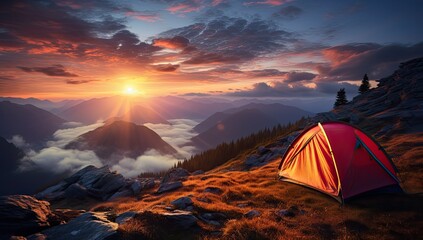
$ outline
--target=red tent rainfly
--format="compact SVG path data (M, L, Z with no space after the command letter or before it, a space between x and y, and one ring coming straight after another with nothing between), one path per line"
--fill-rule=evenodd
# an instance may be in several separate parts
M303 131L293 142L285 153L279 165L279 176L281 180L295 183L315 189L334 197L341 202L346 199L368 191L392 185L400 186L396 168L382 147L372 138L359 129L351 125L340 122L327 122L316 124Z

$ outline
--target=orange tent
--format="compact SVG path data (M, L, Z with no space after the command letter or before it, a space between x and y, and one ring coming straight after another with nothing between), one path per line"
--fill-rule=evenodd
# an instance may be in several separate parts
M307 186L327 194L341 201L362 193L372 190L392 185L399 187L399 181L396 168L382 147L376 143L376 141L359 129L348 124L340 122L328 122L315 124L302 132L292 143L286 151L279 165L279 176L281 180L295 183Z

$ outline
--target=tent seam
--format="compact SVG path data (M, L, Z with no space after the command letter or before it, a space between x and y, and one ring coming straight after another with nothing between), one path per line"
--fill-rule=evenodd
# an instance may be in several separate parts
M325 138L328 144L331 156L335 169L338 180L338 195L341 195L342 186L341 185L341 180L339 174L338 169L333 152L330 142L323 127L321 123L319 121L318 125L322 131ZM340 197L343 199L343 196Z

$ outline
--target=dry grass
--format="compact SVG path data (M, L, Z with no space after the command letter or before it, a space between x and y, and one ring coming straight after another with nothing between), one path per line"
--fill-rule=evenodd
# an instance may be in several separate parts
M343 206L333 199L316 191L293 184L276 180L278 159L264 166L246 171L228 171L228 169L241 169L243 159L237 159L203 175L189 177L184 183L184 187L173 192L159 195L155 195L153 191L147 193L139 200L131 198L109 203L102 204L94 207L112 209L117 214L128 211L165 211L164 207L169 206L171 201L183 196L190 196L194 202L193 214L198 215L207 212L217 212L224 213L228 218L220 227L210 226L203 222L198 223L204 229L195 236L199 238L210 239L417 239L423 235L423 196L415 193L421 193L423 189L422 184L423 134L399 136L395 139L382 142L389 154L396 154L395 163L402 172L401 176L405 190L415 194L399 195L384 195L362 196L352 200ZM139 236L144 236L155 232L143 222L132 222L120 227L127 237L132 233ZM275 211L296 207L299 211L292 216L279 217ZM260 211L261 216L251 219L247 219L242 215L253 209ZM207 187L219 188L221 192L216 194L204 192ZM209 203L200 200L209 199ZM217 235L211 234L217 231Z

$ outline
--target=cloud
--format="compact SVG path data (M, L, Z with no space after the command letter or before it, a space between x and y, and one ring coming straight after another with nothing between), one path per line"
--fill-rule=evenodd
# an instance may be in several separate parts
M287 7L282 7L279 11L275 12L272 16L276 18L280 18L288 20L292 20L299 17L302 13L304 11L300 8L295 6L285 6Z
M362 76L367 73L371 79L377 79L388 76L392 74L392 70L397 68L400 63L415 58L423 56L423 42L412 45L394 44L382 45L371 43L360 43L341 45L325 49L322 51L325 58L329 60L329 64L323 64L317 65L316 69L320 74L322 79L341 81L344 80L361 80Z
M181 65L175 64L176 65L170 64L160 64L156 65L153 65L153 68L158 71L163 72L173 72L177 70L180 66Z
M70 79L65 81L68 85L69 84L75 85L88 83L97 81L99 80L73 80Z
M192 65L201 64L206 64L225 63L232 63L241 61L241 58L240 58L236 56L229 56L221 54L211 53L201 52L196 54L188 60L187 60L182 63L187 64L194 64Z
M85 133L93 130L104 125L104 123L103 122L99 122L94 124L88 125L82 125L81 127L81 124L76 122L68 122L70 123L65 123L65 126L69 126L69 128L61 129L57 130L53 135L53 141L51 141L47 142L47 145L51 147L62 147L62 148L70 142L75 139L79 136Z
M6 75L0 75L0 82L5 81L12 81L16 80L14 76Z
M149 172L153 172L164 171L170 168L179 161L172 156L163 156L155 150L150 150L146 152L145 151L144 155L140 156L135 159L131 158L124 158L118 162L118 164L112 166L110 170L116 171L126 177L137 177L140 173Z
M149 128L156 132L162 139L168 143L178 151L178 153L187 158L191 156L195 152L195 148L192 146L186 145L191 142L191 138L197 134L192 130L198 123L195 121L188 119L174 119L168 121L172 124L154 124L148 123L143 125Z
M19 168L22 171L30 171L39 168L57 173L73 173L88 165L93 165L99 167L103 165L101 161L93 151L82 151L71 149L64 149L64 146L79 136L87 132L102 126L105 123L96 123L91 125L83 126L79 123L75 122L64 123L64 126L68 126L69 128L57 130L53 135L53 141L47 141L47 147L38 151L32 150L27 147L25 148L27 156L23 159ZM11 140L21 145L25 143L24 139L15 135Z
M8 140L9 142L14 144L17 147L21 149L27 149L29 148L29 144L25 141L23 137L19 135L16 135L12 136L12 138Z
M127 177L134 177L144 172L154 172L166 170L170 168L176 163L180 161L184 158L189 158L195 151L195 147L187 145L192 137L196 135L192 128L198 123L192 120L186 119L174 119L168 121L172 124L154 124L148 123L144 125L160 135L164 141L165 141L175 148L181 156L179 159L169 155L162 155L154 150L148 150L142 155L134 159L132 158L124 158L111 168Z
M181 95L184 96L200 96L198 97L210 96L210 94L197 92L190 92L192 93L186 93Z
M38 55L40 60L46 53L50 59L52 54L64 57L98 59L109 61L136 59L140 64L151 61L151 53L161 49L139 40L137 36L127 29L125 18L117 18L128 13L129 17L136 17L151 20L155 19L154 12L136 12L123 3L115 4L108 1L57 1L45 0L41 1L9 2L3 6L0 11L2 18L0 25L0 50L12 51L21 53L20 58L27 58L27 55ZM24 67L27 71L31 71L31 69Z
M38 152L33 152L29 154L20 167L20 171L26 171L31 170L35 167L37 167L57 173L75 172L88 165L93 165L99 167L103 165L93 151L66 150L58 147L48 147L50 148L45 148Z
M139 20L149 22L155 22L159 20L160 20L160 18L157 12L145 11L129 11L124 15L132 17Z
M264 82L260 82L253 85L250 89L242 90L238 90L224 94L228 96L243 97L273 97L290 98L301 97L305 98L324 97L329 97L335 96L336 92L341 88L345 88L348 95L355 96L357 93L358 86L345 82L317 82L309 85L302 83L294 82L290 83L281 81L275 81L268 83Z
M21 171L29 171L33 169L40 168L58 173L73 173L88 165L93 165L99 167L103 165L102 161L99 159L93 151L83 151L72 149L63 149L67 144L79 136L87 132L102 126L105 124L100 122L82 127L80 123L74 122L64 124L70 128L57 130L53 136L54 140L47 142L47 147L37 151L31 150L27 152L27 156L22 161L20 168ZM119 162L110 168L119 172L127 177L133 177L138 175L143 172L160 171L166 170L173 166L177 162L189 157L194 153L195 148L187 145L192 137L197 134L192 131L197 122L187 119L176 119L168 121L172 124L144 124L149 128L158 133L162 138L176 149L180 155L177 159L175 156L163 155L154 150L148 150L142 155L135 158L124 158L118 161ZM21 137L16 136L13 141L21 145L26 143Z
M181 2L172 4L171 6L167 8L168 11L174 14L179 13L189 13L199 11L203 6L202 7L202 2L197 0L188 0Z
M246 6L263 5L278 6L283 5L283 4L291 2L293 0L266 0L264 1L257 1L247 2L243 4Z
M189 47L195 47L196 50L189 53L182 52L184 58L188 57L190 58L183 63L188 64L205 64L228 63L242 63L267 54L274 54L288 50L287 46L297 41L293 33L282 30L271 22L259 19L248 20L241 18L221 17L205 23L199 23L180 28L172 29L158 35L162 38L171 38L175 36L180 36L189 40Z
M309 81L315 78L318 75L308 72L292 71L285 74L285 78L284 82L286 83L290 83L304 81Z
M175 36L172 38L162 38L154 39L152 45L155 46L163 48L174 49L182 49L188 46L189 42L190 41L186 38L181 36Z
M18 68L25 72L29 73L33 72L37 72L42 73L48 76L70 77L78 77L78 75L68 72L63 65L59 64L57 64L47 67L24 67L20 66L16 67Z

